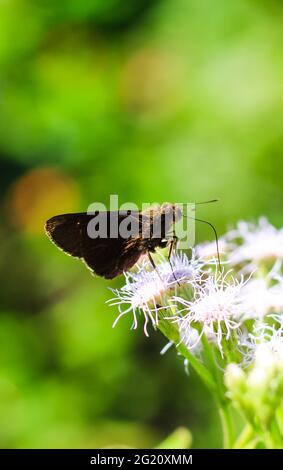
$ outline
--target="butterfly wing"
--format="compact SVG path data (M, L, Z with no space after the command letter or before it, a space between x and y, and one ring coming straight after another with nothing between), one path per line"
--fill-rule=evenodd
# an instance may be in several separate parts
M90 238L88 231L89 224L97 214L77 213L79 214L64 214L53 217L47 221L45 226L46 232L50 239L62 250L66 253L74 257L82 259L91 270L95 274L111 279L125 271L129 270L138 260L141 255L144 251L143 245L139 236L124 238L120 236L114 237L107 236L103 238ZM127 213L116 213L119 223L125 219L125 217L129 217ZM110 212L106 212L106 217L109 222Z
M85 213L79 213L75 214L64 214L55 216L51 218L46 222L45 227L46 234L47 234L51 241L55 243L57 247L73 257L80 258L82 257L82 248L84 235L88 222L91 221L91 216Z

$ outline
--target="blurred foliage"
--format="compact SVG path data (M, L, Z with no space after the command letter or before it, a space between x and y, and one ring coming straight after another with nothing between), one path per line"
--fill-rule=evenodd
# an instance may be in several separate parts
M221 439L215 407L193 373L187 378L181 361L172 350L160 357L164 341L156 332L147 340L141 331L129 331L131 321L124 318L113 331L111 327L116 311L104 305L111 294L106 287L119 285L120 279L111 283L91 277L83 265L57 251L43 233L43 221L56 213L83 210L94 201L108 202L109 194L119 194L120 202L189 201L219 197L221 202L213 206L202 206L200 215L215 224L220 233L238 218L255 218L265 213L274 224L282 225L283 177L282 141L282 92L283 60L281 45L283 29L283 5L279 0L218 0L134 0L127 2L120 0L0 0L0 135L1 181L0 274L0 447L45 447L156 446L179 426L189 427L193 434L195 447L218 447ZM197 240L213 236L205 227L198 227Z

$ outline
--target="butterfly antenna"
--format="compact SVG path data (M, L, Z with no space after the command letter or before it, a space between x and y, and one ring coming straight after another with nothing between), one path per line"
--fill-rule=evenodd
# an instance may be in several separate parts
M217 260L219 268L220 272L222 268L220 259L219 246L219 241L218 237L217 232L213 224L205 220L188 216L184 216L184 217L209 225L212 229L214 233L216 245L217 253Z
M192 204L197 205L209 204L212 203L219 202L219 199L215 198L215 199L204 201L199 202L195 202Z
M206 200L208 201L195 202L196 205L205 204L213 203L215 202L219 202L220 199L218 198L214 198L216 199Z

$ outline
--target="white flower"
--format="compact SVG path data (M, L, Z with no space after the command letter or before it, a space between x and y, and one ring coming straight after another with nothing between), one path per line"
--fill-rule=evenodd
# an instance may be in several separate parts
M276 382L279 376L278 372L283 368L283 351L282 330L280 329L272 333L268 341L265 338L262 342L258 343L254 352L254 366L248 377L247 385L255 389L258 394L260 389L270 389L271 383L275 384L274 378Z
M181 340L184 344L190 351L191 353L195 354L201 351L201 343L200 341L201 339L200 333L187 322L179 322L179 331Z
M207 242L204 242L200 244L199 244L195 247L196 255L202 258L203 259L213 262L214 264L218 262L218 260L217 245L215 241L209 242L211 241ZM224 255L224 256L229 252L230 248L230 246L228 242L224 238L220 238L218 241L219 255Z
M271 280L268 275L264 278L251 279L246 283L241 292L241 300L246 303L247 310L244 315L244 319L252 318L257 319L263 318L266 315L272 313L280 313L283 309L283 282L278 283L270 287Z
M233 230L227 233L225 237L227 241L234 241L235 243L240 240L240 245L235 247L230 260L232 265L236 265L248 262L244 269L245 272L251 272L263 261L282 262L283 258L283 228L277 229L268 222L267 219L263 217L259 219L258 225L251 224L243 221L238 223L236 230Z
M117 305L120 313L113 325L113 327L117 324L118 320L127 313L132 312L134 321L132 328L136 329L138 324L137 317L137 313L141 313L144 317L144 333L148 336L147 326L149 319L155 328L158 324L158 311L164 308L167 308L168 304L164 306L164 299L171 295L182 284L192 284L201 278L203 263L195 259L194 253L190 261L186 255L181 253L176 255L171 256L170 263L162 256L161 263L157 265L156 271L147 259L139 267L137 273L128 272L124 273L126 283L121 289L113 290L115 297L109 301L111 305Z
M195 253L193 249L192 254L190 260L184 252L178 252L170 257L170 263L162 256L162 261L157 268L159 273L161 277L169 286L173 286L177 283L187 282L192 283L200 280L203 274L203 270L204 262L201 258L196 259Z
M185 307L179 311L179 316L173 318L173 321L178 323L180 331L189 331L190 328L198 325L200 332L197 341L200 341L203 334L207 335L209 339L215 339L222 354L222 340L223 336L228 340L232 330L238 329L240 324L240 320L245 310L245 306L239 295L244 283L243 279L239 280L232 277L230 271L225 275L221 274L217 274L210 276L195 289L194 298L191 302L180 297L174 297L174 300L180 305ZM183 334L180 339L185 342L188 347L187 335ZM230 275L230 281L228 281L228 275Z
M260 318L267 314L270 310L270 306L272 295L270 294L270 290L267 278L261 278L259 279L253 279L249 280L243 288L241 292L241 298L248 306L248 310L244 314L244 319L251 318Z
M277 279L277 284L273 285L270 289L270 293L272 297L272 301L271 308L274 313L283 313L283 280L282 276L278 276Z
M273 324L265 323L261 321L257 322L254 326L253 333L244 335L240 340L240 344L242 347L242 352L244 356L244 362L249 364L254 361L260 362L262 369L267 363L267 368L271 359L273 363L274 360L283 362L283 317L278 315L269 315L267 319L275 320Z

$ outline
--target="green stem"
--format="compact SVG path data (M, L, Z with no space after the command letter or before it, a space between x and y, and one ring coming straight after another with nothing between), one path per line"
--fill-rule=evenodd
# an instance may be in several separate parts
M246 424L241 433L234 444L234 448L238 449L245 448L250 441L254 438L254 431L251 425L250 424Z
M276 417L280 432L281 432L281 435L283 435L283 407L281 403L281 406L279 406L276 412Z
M234 435L233 424L230 412L228 401L225 395L225 389L222 376L219 369L215 355L215 352L211 346L208 342L206 337L203 335L202 342L203 348L206 361L209 365L209 369L216 385L214 396L217 403L220 416L221 420L223 436L223 448L232 448L234 441Z
M283 437L279 426L276 417L274 417L274 418L270 424L270 435L272 443L274 448L282 448L282 445Z
M217 362L213 348L209 343L204 334L202 340L203 351L204 361L208 364L209 370L214 381L216 389L215 392L215 397L220 404L220 407L222 407L222 402L225 402L226 400L223 381Z
M218 405L219 412L221 419L223 434L224 448L233 448L234 436L233 425L230 413L228 402L225 396L224 385L216 363L216 359L212 350L205 337L202 342L204 347L205 356L211 370L207 369L197 357L191 353L183 343L176 345L177 350L184 358L188 360L191 365L212 393ZM166 336L169 337L168 332L167 332Z
M224 449L229 449L233 448L234 439L234 435L233 426L232 420L229 407L227 403L222 403L220 407L219 408L219 412L221 420L222 425L223 437L223 445Z
M193 354L189 352L188 348L186 348L182 343L177 346L177 350L184 358L188 360L191 365L206 385L210 390L210 391L215 392L216 385L210 372Z

